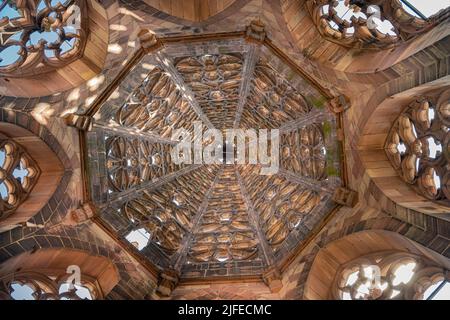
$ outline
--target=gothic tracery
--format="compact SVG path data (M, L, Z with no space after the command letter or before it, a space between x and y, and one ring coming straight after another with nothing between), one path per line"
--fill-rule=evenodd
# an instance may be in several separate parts
M2 279L0 286L0 295L4 289L4 292L14 300L92 300L101 298L99 291L95 284L96 283L86 282L79 284L71 285L66 282L64 278L48 275L36 272L23 272L21 273L7 276Z
M312 18L321 34L327 39L343 46L361 48L382 49L391 47L396 45L430 29L438 18L438 16L427 19L413 15L403 3L399 0L377 1L366 1L352 2L345 0L322 0L318 1L309 1L308 5Z
M85 4L84 0L78 1L70 0L56 3L47 0L35 1L12 1L2 0L0 4L0 72L1 76L21 76L37 74L56 69L76 60L82 55L87 37Z
M39 177L40 170L32 159L21 146L12 140L8 139L0 139L0 210L0 219L12 214L17 208L28 196Z
M433 263L425 258L403 253L392 253L374 254L363 257L347 264L337 276L336 281L336 286L333 292L336 298L347 300L362 300L413 299L420 300L427 299L433 292L439 284L446 280L445 270L433 265Z
M416 188L419 193L429 199L449 204L450 195L448 191L449 178L448 171L449 166L448 151L449 134L448 119L448 92L444 92L438 98L419 97L410 103L394 123L386 143L386 152L394 168L398 170L402 179Z
M5 121L6 134L0 133L0 224L0 258L0 299L63 300L193 298L311 299L375 300L380 299L432 299L439 294L445 298L450 289L448 210L450 203L450 93L448 89L448 8L425 16L401 0L321 0L247 1L217 0L189 3L178 0L164 1L92 0L0 0L0 90L7 86L20 88L13 95L0 97L0 125ZM209 164L207 148L222 134L223 139L213 151L220 158ZM80 280L72 287L69 269L82 265ZM186 141L189 151L180 158L179 141L200 136L203 141ZM225 133L227 129L240 129L231 142ZM265 141L261 138L263 130L278 132ZM303 43L320 36L324 39L303 47ZM276 170L266 174L261 173L273 164ZM255 150L253 128L260 143ZM75 251L69 254L55 252L69 248ZM361 65L374 62L373 71ZM265 163L263 158L277 158L276 162ZM214 129L221 134L205 136Z

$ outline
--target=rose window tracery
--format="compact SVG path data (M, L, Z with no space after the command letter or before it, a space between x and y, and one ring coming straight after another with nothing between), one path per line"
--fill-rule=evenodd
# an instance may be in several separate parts
M15 1L1 0L0 5L0 74L4 76L22 76L34 74L40 74L63 66L74 61L82 56L87 37L85 4L83 0L52 1L48 0L35 1L27 0Z
M34 161L19 144L9 139L1 140L0 138L0 218L4 218L14 212L27 197L36 183L40 173L39 169Z
M450 145L450 134L449 129L450 119L448 110L450 101L448 91L436 99L424 97L419 97L406 108L394 123L385 145L387 156L404 181L414 186L419 193L431 200L436 200L449 206L450 194L450 177L449 173Z

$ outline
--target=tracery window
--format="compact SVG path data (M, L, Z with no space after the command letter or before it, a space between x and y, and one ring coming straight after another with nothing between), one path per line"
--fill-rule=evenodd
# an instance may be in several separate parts
M28 1L24 0L18 1L0 0L0 74L4 76L22 76L46 72L63 66L81 57L87 39L86 10L85 0L52 0Z
M33 159L29 156L23 148L15 142L9 139L0 139L0 219L7 217L16 210L19 206L27 197L36 183L40 173L40 171Z
M387 155L394 167L404 181L414 186L419 193L431 200L439 201L446 205L450 205L450 186L449 153L450 133L449 129L450 121L450 92L445 92L438 98L419 97L406 108L395 122L388 136L385 147Z
M171 255L177 250L182 239L186 231L190 224L192 209L188 207L186 195L176 192L172 198L163 198L164 190L163 194L158 192L152 193L144 192L143 197L139 199L131 201L124 206L123 211L128 219L136 226L125 238L140 250L147 246L148 242L152 241L162 249L166 254ZM178 202L172 201L178 198Z
M108 179L111 193L128 189L145 181L152 181L158 178L180 169L181 165L176 165L171 159L170 150L171 146L138 139L132 139L116 136L106 137Z
M264 231L267 241L274 251L278 250L291 232L297 228L309 214L319 203L321 199L319 194L310 190L306 190L297 184L291 183L279 176L263 176L258 174L258 167L246 166L241 171L243 179L246 183L246 187L253 202L256 211L258 212L262 230Z
M290 170L303 176L319 180L324 178L326 175L325 171L326 165L326 151L321 126L317 124L301 128L283 135L281 138L281 166L285 169Z
M185 83L191 87L196 99L203 111L211 122L217 128L221 128L232 127L239 98L239 89L242 79L243 57L239 54L230 55L228 54L221 54L219 55L205 55L194 57L183 58L175 63L177 69L183 77Z
M356 0L321 0L319 1L309 1L308 7L320 33L329 40L348 47L375 48L388 48L401 41L407 40L419 33L424 32L435 25L440 18L437 12L450 6L448 0L439 0L432 4L415 1L392 0L380 1Z
M350 300L376 300L397 299L401 300L405 299L409 300L438 299L450 299L450 285L448 284L449 276L448 271L437 266L426 258L413 255L408 253L390 252L369 255L359 258L345 265L338 274L335 280L335 284L333 290L333 297L337 299Z
M250 224L243 197L238 186L237 178L233 166L225 166L222 171L214 187L208 200L208 206L205 211L202 218L201 224L194 238L189 251L188 260L191 263L236 261L249 260L254 260L258 259L258 243L255 233ZM224 198L228 200L225 203Z
M170 139L174 129L184 128L189 131L192 130L192 122L199 119L187 101L182 95L169 75L158 67L154 67L148 74L141 84L135 88L128 100L121 107L116 114L116 122L122 126L136 129L140 131L153 133L162 137Z
M213 170L205 166L197 171L193 171L173 181L166 184L157 190L148 190L144 191L141 197L127 202L117 211L118 215L127 219L127 226L121 232L126 240L133 245L140 251L144 249L150 242L160 249L167 256L172 256L180 248L183 238L188 232L192 232L193 220L210 185L214 178L217 168Z
M68 282L67 274L63 277L51 276L36 272L19 272L0 279L0 293L6 294L10 299L17 300L91 300L101 298L100 291L94 279L84 279L78 284Z
M287 122L294 120L311 111L312 107L308 102L304 93L300 93L286 78L282 76L270 65L266 59L260 59L256 64L249 95L242 114L241 127L248 128L279 128Z

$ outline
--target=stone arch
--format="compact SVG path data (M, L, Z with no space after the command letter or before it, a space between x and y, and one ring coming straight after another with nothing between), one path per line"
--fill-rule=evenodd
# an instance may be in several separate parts
M10 139L22 147L36 164L39 169L40 174L33 188L26 198L16 209L16 210L0 221L0 230L5 231L27 222L38 225L43 224L50 219L53 214L58 211L58 207L64 200L68 206L64 193L72 174L72 165L61 146L47 128L41 125L29 114L2 109L0 112L0 130L2 138Z
M295 277L297 284L292 288L287 291L285 297L297 299L305 299L304 294L306 286L306 282L315 258L320 250L333 242L356 233L367 232L397 234L429 252L435 257L439 257L442 261L450 257L449 245L450 241L450 223L432 216L425 215L412 210L408 211L402 208L397 207L394 203L387 203L382 199L376 200L380 202L384 202L387 207L385 212L370 206L358 204L355 208L351 209L341 208L333 223L334 227L323 231L316 238L313 243L302 251L302 256L293 262L285 272L285 277L289 277L289 281ZM397 240L392 242L395 244Z
M320 1L290 0L283 5L283 15L294 45L308 58L317 62L338 71L349 73L371 73L385 70L438 41L450 35L448 28L448 18L450 9L442 11L426 23L418 21L417 29L412 28L414 21L410 21L402 27L409 37L407 41L399 40L391 45L386 47L361 48L345 45L340 36L336 36L336 38L323 36L324 32L320 31L323 26L320 20L316 6L327 3L327 0ZM409 19L406 17L398 20L401 28L402 21ZM372 61L368 65L367 61Z
M88 80L99 74L104 67L108 53L109 33L109 23L106 11L97 1L89 0L80 0L78 3L81 10L80 28L82 40L79 45L79 50L68 58L63 59L57 62L53 62L48 66L41 62L31 67L27 67L26 72L19 69L13 72L3 71L0 70L0 95L22 97L40 97L72 89L82 84Z
M68 271L73 265L80 269L80 276L81 283L91 290L93 298L98 299L104 299L119 282L120 278L118 269L108 257L91 254L80 250L64 248L48 248L35 251L25 252L8 260L0 265L0 280L3 284L3 290L8 290L8 284L15 280L23 282L35 280L33 278L42 278L44 282L58 286L67 281L70 274ZM4 298L8 298L4 291Z
M397 233L383 230L367 230L354 233L330 242L325 246L320 249L314 259L306 281L304 293L304 299L333 299L332 291L335 279L341 268L350 262L360 257L372 254L386 254L394 252L423 258L430 262L431 265L438 266L444 270L449 270L450 266L450 261L443 257L413 241Z
M135 3L125 3L132 8L138 8L143 11L164 20L181 25L197 26L210 24L220 20L230 15L238 10L250 1L248 0L241 1L231 0L222 0L216 1L208 0L204 1L192 0L173 0L169 1L149 0L141 0L137 1L132 1Z
M427 214L438 215L442 218L448 219L448 207L444 204L434 202L419 194L408 184L401 179L398 171L395 170L388 158L386 151L386 143L394 122L399 116L408 104L414 101L417 97L438 95L446 89L445 78L421 86L410 89L387 98L379 104L370 116L362 131L357 147L362 164L366 173L377 190L381 192L384 196L402 207Z

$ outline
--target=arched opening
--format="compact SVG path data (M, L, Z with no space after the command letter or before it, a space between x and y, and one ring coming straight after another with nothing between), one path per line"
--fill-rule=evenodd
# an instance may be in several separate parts
M371 73L384 70L400 62L449 35L449 31L443 22L449 14L448 2L437 1L431 5L425 7L416 1L390 1L378 2L376 6L372 2L335 0L310 1L290 0L284 4L283 15L294 42L306 57L319 62L333 69L350 73ZM417 9L416 13L407 4L413 4Z
M319 251L315 258L307 279L304 296L305 299L428 299L442 284L446 285L449 279L450 261L413 241L399 234L383 230L368 230L349 235L329 243Z
M445 78L428 84L405 91L384 100L375 110L368 120L358 143L359 154L366 172L381 192L388 198L400 206L449 220L448 209L448 200L445 195L447 191L447 176L438 163L433 167L433 159L438 158L438 162L446 163L448 155L446 138L442 138L448 135L447 126L438 126L441 121L445 122L447 102ZM429 136L427 132L432 130L441 132L440 136L442 141L430 143L428 138L435 135ZM415 130L414 126L415 122L424 124L424 128ZM436 178L429 172L429 168L434 170ZM431 101L425 104L416 101ZM410 125L407 131L405 123ZM403 122L399 126L399 119ZM424 121L419 121L421 116ZM430 158L431 152L434 158Z
M2 210L0 217L0 232L13 228L26 222L37 213L46 205L58 187L64 173L64 168L59 158L42 139L26 129L10 123L0 122L0 187Z
M103 299L114 287L119 281L119 274L117 269L110 259L100 256L94 256L80 250L66 249L42 249L35 252L27 252L6 261L0 266L0 299L27 300L58 300Z

